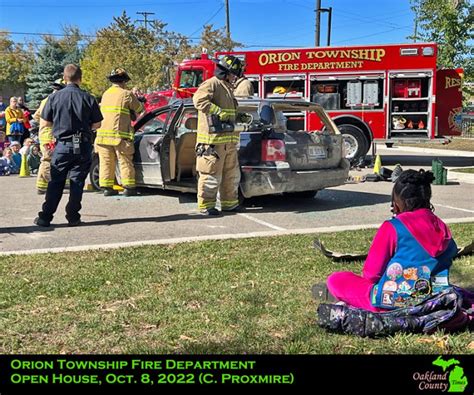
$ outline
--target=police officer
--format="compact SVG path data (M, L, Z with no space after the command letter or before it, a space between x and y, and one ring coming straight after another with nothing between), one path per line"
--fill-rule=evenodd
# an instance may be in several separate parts
M49 98L41 114L41 118L46 121L46 126L52 126L52 131L56 141L56 146L52 156L51 165L51 176L42 210L33 222L39 226L48 227L61 199L68 173L70 178L70 186L69 201L66 207L66 217L69 226L77 226L81 224L80 215L81 203L85 180L90 168L92 157L92 129L99 128L103 118L95 98L79 88L82 78L82 72L78 65L69 64L64 67L64 79L67 83L66 87Z
M40 118L43 110L48 100L49 96L42 100L39 107L33 116L33 118L39 125L39 134L38 134L42 156L40 166L38 170L36 185L38 194L45 194L47 189L48 183L51 177L50 171L52 150L54 146L54 139L51 126L46 126L46 121ZM61 79L56 79L52 85L53 90L52 94L64 88L66 83Z
M132 116L143 112L143 106L134 94L130 91L125 89L125 84L131 79L123 68L115 68L107 78L112 82L112 86L103 94L100 107L104 119L101 128L97 130L97 136L95 142L95 149L99 156L99 184L104 190L104 196L111 196L119 193L113 189L115 178L116 163L118 158L120 168L121 180L124 187L124 196L131 196L136 195L135 169L133 164L134 144L134 132L131 124Z
M218 117L220 122L235 124L237 104L233 92L233 84L238 76L242 74L242 67L239 59L229 55L221 58L217 66L213 77L203 82L193 96L193 101L198 113L197 148L196 170L199 174L198 189L198 208L203 215L220 215L216 207L217 192L220 194L221 207L222 211L241 211L238 200L238 189L240 178L240 173L237 148L239 141L239 131L217 132L213 121Z

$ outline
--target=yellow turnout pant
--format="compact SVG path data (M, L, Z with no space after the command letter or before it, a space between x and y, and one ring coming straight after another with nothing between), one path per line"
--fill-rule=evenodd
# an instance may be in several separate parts
M198 190L197 196L198 198L198 209L202 210L206 209L215 208L218 191L220 196L221 208L223 211L230 210L238 206L238 188L240 180L240 171L238 157L237 144L232 143L220 144L214 146L217 156L213 155L208 155L198 156L196 160L196 169L199 173ZM204 145L205 150L210 146Z
M48 149L42 146L41 147L42 159L39 167L37 176L36 187L38 191L46 192L49 182L51 178L51 158L52 152Z
M122 186L132 189L136 187L135 174L135 170L133 162L134 146L133 141L122 139L119 144L115 146L95 143L95 149L99 156L99 183L102 188L112 188L115 181L115 174L117 159L119 163Z

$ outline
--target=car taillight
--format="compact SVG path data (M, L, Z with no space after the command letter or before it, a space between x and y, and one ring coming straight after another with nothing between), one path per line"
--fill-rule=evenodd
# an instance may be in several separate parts
M286 161L286 153L284 141L276 139L271 139L269 140L263 140L262 143L262 156L261 154L262 161Z

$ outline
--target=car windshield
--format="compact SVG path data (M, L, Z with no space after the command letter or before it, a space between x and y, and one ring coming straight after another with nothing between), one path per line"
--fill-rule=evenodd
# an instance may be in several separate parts
M202 83L203 79L203 70L197 69L193 69L191 70L183 70L181 73L179 85L180 88L192 88L197 87Z

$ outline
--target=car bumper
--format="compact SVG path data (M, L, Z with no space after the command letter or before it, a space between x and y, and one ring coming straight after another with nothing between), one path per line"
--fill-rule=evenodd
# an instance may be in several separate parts
M293 192L314 191L323 189L329 187L338 186L344 184L348 176L350 165L346 159L342 159L338 167L333 169L292 171L286 162L282 162L274 166L241 166L242 178L240 183L243 195L247 198L254 196Z

